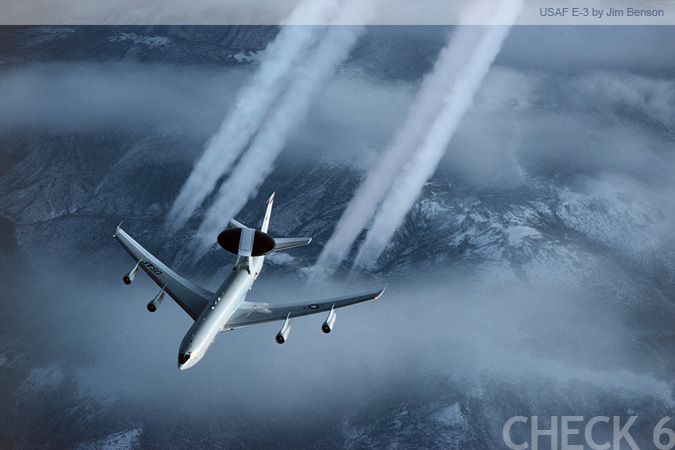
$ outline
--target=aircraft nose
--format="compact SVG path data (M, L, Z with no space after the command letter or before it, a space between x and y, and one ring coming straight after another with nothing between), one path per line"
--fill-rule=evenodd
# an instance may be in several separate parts
M179 370L183 371L184 370L191 368L195 363L195 361L189 360L191 361L184 363L180 363L179 361L178 366Z
M178 367L180 370L184 370L192 366L194 362L190 360L191 356L191 354L186 352L187 353L179 352L178 359Z

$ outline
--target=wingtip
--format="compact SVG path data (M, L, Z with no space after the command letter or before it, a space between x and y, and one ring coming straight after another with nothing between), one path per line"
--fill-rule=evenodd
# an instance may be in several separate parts
M268 201L268 203L272 202L274 200L275 192L273 192L269 198Z
M379 293L375 297L376 300L380 298L385 291L387 287L387 284L385 284L385 285Z
M117 226L115 230L115 234L113 234L114 239L115 238L117 237L117 232L118 234L121 229L121 225L125 222L123 221L117 225Z

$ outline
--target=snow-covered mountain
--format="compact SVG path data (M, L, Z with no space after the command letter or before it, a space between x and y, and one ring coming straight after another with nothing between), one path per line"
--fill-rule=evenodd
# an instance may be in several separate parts
M37 61L130 61L163 63L184 65L201 64L230 67L250 58L265 47L268 41L276 35L278 27L249 26L235 27L218 27L196 26L191 27L169 26L126 27L122 26L32 27L6 26L0 31L3 47L2 56L3 64L19 65Z

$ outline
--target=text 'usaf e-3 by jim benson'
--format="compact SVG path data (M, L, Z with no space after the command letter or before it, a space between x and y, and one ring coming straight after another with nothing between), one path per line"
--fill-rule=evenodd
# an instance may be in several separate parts
M217 240L221 247L238 256L233 271L215 293L198 286L175 273L140 245L118 225L114 236L137 262L131 271L123 277L125 284L131 284L140 267L162 288L156 297L148 303L147 310L154 312L167 294L195 321L185 336L181 344L178 357L178 367L182 370L192 367L203 357L218 333L276 320L284 320L283 326L276 336L276 341L281 344L287 340L291 326L289 318L328 311L328 315L321 328L326 334L332 330L336 317L335 309L361 302L377 299L385 289L358 295L326 299L303 304L281 306L246 301L246 296L261 271L266 254L309 244L312 238L273 238L267 234L274 197L273 193L267 203L267 207L261 229L257 231L231 219L227 229L220 233Z

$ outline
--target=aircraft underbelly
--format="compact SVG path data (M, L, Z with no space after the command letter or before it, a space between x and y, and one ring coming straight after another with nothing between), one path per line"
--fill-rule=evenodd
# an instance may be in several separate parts
M253 283L254 277L245 270L237 270L233 277L223 284L219 290L220 294L212 300L195 322L185 337L183 347L192 351L199 349L204 352L211 343L227 321L243 302L249 289Z

